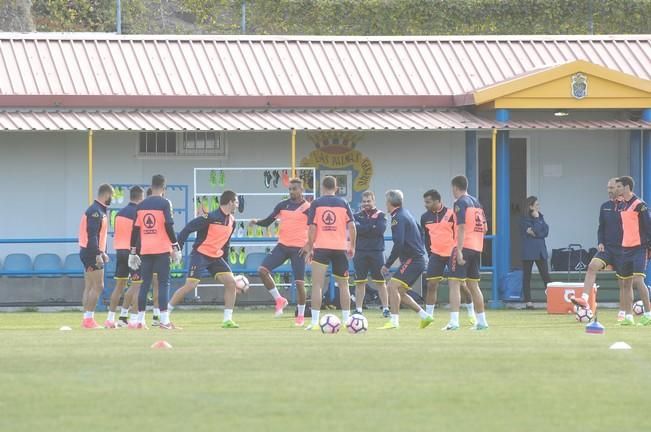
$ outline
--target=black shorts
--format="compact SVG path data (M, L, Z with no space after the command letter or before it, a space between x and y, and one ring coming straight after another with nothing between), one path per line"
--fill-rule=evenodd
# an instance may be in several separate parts
M131 279L132 282L141 282L140 271L131 269L128 265L128 261L130 253L128 250L116 250L116 267L114 279L117 280L124 280Z
M353 258L353 263L355 271L355 283L361 283L366 282L369 274L370 274L373 282L380 283L384 283L384 278L381 272L381 269L384 264L384 255L382 251L358 251Z
M226 261L222 257L218 258L209 257L199 252L193 251L190 257L190 264L187 279L199 281L201 279L201 275L207 272L214 278L222 274L232 273L231 269Z
M457 250L455 246L449 260L449 266L450 272L449 279L462 281L469 280L478 282L480 279L480 265L481 253L467 248L463 248L462 251L465 263L463 266L457 263Z
M447 267L450 259L450 257L444 257L436 254L432 254L429 258L427 270L426 280L442 280L444 276L446 267Z
M622 248L620 255L615 267L617 269L616 274L619 279L627 279L636 276L646 277L646 268L647 264L646 255L647 253L645 248L641 247L637 247L633 248Z
M348 262L348 258L345 251L341 250L321 249L315 249L313 253L313 263L322 265L327 267L332 262L332 272L335 277L344 278L348 278L349 274Z
M424 257L420 256L407 259L403 262L401 264L397 272L392 275L392 280L397 280L406 289L410 288L415 282L421 278L426 266Z
M97 263L97 255L93 253L89 253L87 250L82 248L80 251L80 258L84 268L85 272L91 272L105 269L104 266Z
M597 252L593 258L602 262L606 267L609 266L613 267L616 271L617 264L619 260L619 256L621 255L621 247L616 246L606 245L603 252Z
M271 252L266 256L261 265L261 266L270 272L283 264L288 259L290 260L293 274L294 276L294 280L300 282L304 281L305 271L305 259L300 254L301 247L289 247L278 243Z

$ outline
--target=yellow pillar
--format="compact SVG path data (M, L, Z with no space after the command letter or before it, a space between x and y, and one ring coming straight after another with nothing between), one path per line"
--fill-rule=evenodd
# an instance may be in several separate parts
M93 132L91 128L88 131L88 196L89 204L92 204L94 198L93 193Z
M492 132L491 155L491 182L492 198L491 202L492 216L492 224L491 231L492 235L496 235L497 219L497 211L496 207L497 199L497 191L496 193L497 185L496 177L497 171L497 129L493 128Z
M296 130L292 128L291 135L291 175L292 177L296 177Z

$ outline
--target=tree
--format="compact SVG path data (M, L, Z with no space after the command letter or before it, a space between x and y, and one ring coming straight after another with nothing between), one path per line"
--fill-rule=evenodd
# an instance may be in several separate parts
M0 0L0 30L3 31L25 32L34 31L34 26L31 10L32 4L31 0Z

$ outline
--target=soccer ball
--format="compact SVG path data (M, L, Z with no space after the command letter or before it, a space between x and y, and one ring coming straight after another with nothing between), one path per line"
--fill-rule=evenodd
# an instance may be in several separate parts
M639 300L633 304L633 313L638 316L643 315L645 311L643 302L641 301L643 300Z
M248 290L250 286L248 278L247 278L243 275L238 275L234 277L235 281L236 287L238 293L246 293Z
M575 317L578 322L585 323L589 322L593 317L593 313L590 309L586 309L578 306L575 306Z
M352 314L347 320L345 324L347 331L351 334L358 334L365 333L368 329L368 322L366 318L361 314Z
M332 314L326 314L320 318L319 325L322 333L327 334L333 334L338 333L341 327L341 323L338 317Z

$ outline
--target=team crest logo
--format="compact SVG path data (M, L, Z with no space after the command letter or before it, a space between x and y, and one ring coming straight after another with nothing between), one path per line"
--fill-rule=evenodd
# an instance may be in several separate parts
M581 73L575 73L571 78L571 92L573 97L578 100L585 98L588 94L587 87L588 87L587 76Z

